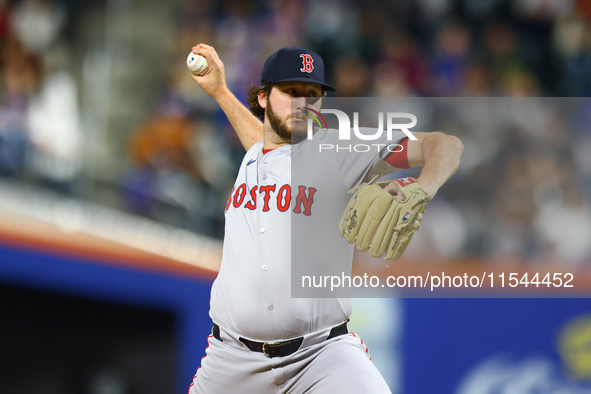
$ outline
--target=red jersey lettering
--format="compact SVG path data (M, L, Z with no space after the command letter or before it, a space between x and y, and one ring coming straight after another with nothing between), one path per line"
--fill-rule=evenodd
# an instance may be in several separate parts
M236 191L236 192L234 196L234 207L238 208L242 203L244 200L246 193L246 186L245 184L241 184Z
M308 188L309 192L307 197L306 194L306 187L301 185L298 188L298 194L296 200L295 207L293 211L295 213L301 213L301 207L302 203L304 205L304 209L303 213L308 216L311 215L311 207L313 203L313 197L317 189L312 187Z
M227 204L225 210L227 211L229 208L232 201L232 196L234 192L235 188L233 187L230 194L228 198Z
M284 212L288 210L290 205L291 197L291 190L290 185L286 184L279 189L277 197L277 206L279 211Z
M264 198L263 196L264 200L263 212L268 212L270 208L269 207L270 192L275 191L276 187L276 185L267 185L265 186L261 186L259 190L265 193Z
M258 186L254 186L251 190L250 194L251 200L246 203L245 206L247 208L251 210L252 210L256 209L256 205L257 199L256 192L258 188Z

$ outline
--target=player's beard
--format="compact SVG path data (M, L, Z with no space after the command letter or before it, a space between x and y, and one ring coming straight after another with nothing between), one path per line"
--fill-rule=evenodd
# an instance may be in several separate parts
M287 116L282 120L273 110L270 99L267 101L266 114L271 127L277 135L283 142L296 143L306 138L307 132L307 121L299 109L296 113ZM298 121L292 120L292 116L298 119ZM298 126L293 127L294 123Z

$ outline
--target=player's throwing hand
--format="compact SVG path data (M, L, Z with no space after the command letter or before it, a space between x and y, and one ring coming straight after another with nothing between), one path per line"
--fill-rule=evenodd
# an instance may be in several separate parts
M215 99L226 90L228 90L225 76L224 65L213 47L205 44L198 44L191 49L193 53L203 56L207 60L208 66L206 73L200 76L192 74L192 77L206 93Z

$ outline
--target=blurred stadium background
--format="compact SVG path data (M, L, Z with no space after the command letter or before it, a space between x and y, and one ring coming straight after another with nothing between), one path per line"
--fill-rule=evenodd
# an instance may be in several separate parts
M1 393L81 393L104 394L185 392L204 352L211 323L208 317L209 287L220 259L224 206L244 151L218 106L191 79L184 62L191 47L200 41L214 46L225 64L228 84L239 98L258 80L263 61L280 46L307 46L324 56L329 79L341 97L533 97L580 98L571 117L544 117L545 107L539 99L527 100L531 116L498 124L491 117L461 124L448 121L439 129L460 136L466 148L461 168L439 194L403 263L413 265L501 267L510 262L512 270L552 266L589 278L591 253L591 107L586 99L591 93L591 0L329 0L325 1L95 0L0 0L0 287L2 311L0 317ZM352 325L366 338L374 359L396 393L591 393L591 303L586 299L391 299L358 299ZM375 261L359 255L360 267L376 267Z

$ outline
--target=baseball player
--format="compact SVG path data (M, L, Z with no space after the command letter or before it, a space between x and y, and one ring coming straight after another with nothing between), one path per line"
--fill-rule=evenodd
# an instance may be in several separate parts
M417 141L411 141L401 132L391 141L403 147L403 151L395 154L386 151L368 155L316 156L310 166L316 171L305 171L302 179L292 185L292 151L318 141L300 141L307 124L301 113L292 117L292 99L300 100L311 109L319 111L324 93L335 89L324 81L324 64L319 55L305 48L282 48L266 59L261 76L261 86L252 88L248 95L249 112L226 87L223 64L212 47L199 43L192 51L207 58L209 70L204 76L192 76L197 82L223 109L247 151L226 206L226 221L222 263L219 274L212 286L210 312L213 323L212 335L208 339L208 347L189 389L189 393L390 393L388 386L371 361L367 349L359 336L348 332L347 325L351 312L350 298L290 298L291 258L291 217L306 218L317 216L334 224L334 231L310 250L324 247L322 255L304 257L317 259L317 266L337 261L350 275L353 250L345 230L340 234L336 227L345 211L342 228L353 229L351 218L362 212L363 208L350 209L348 189L364 184L371 177L415 166L423 166L420 178L399 183L398 194L409 184L422 185L423 202L430 200L457 168L463 147L457 138L440 133L416 133ZM331 138L331 132L321 131L318 138ZM359 193L357 201L366 198ZM366 245L357 244L366 251Z

